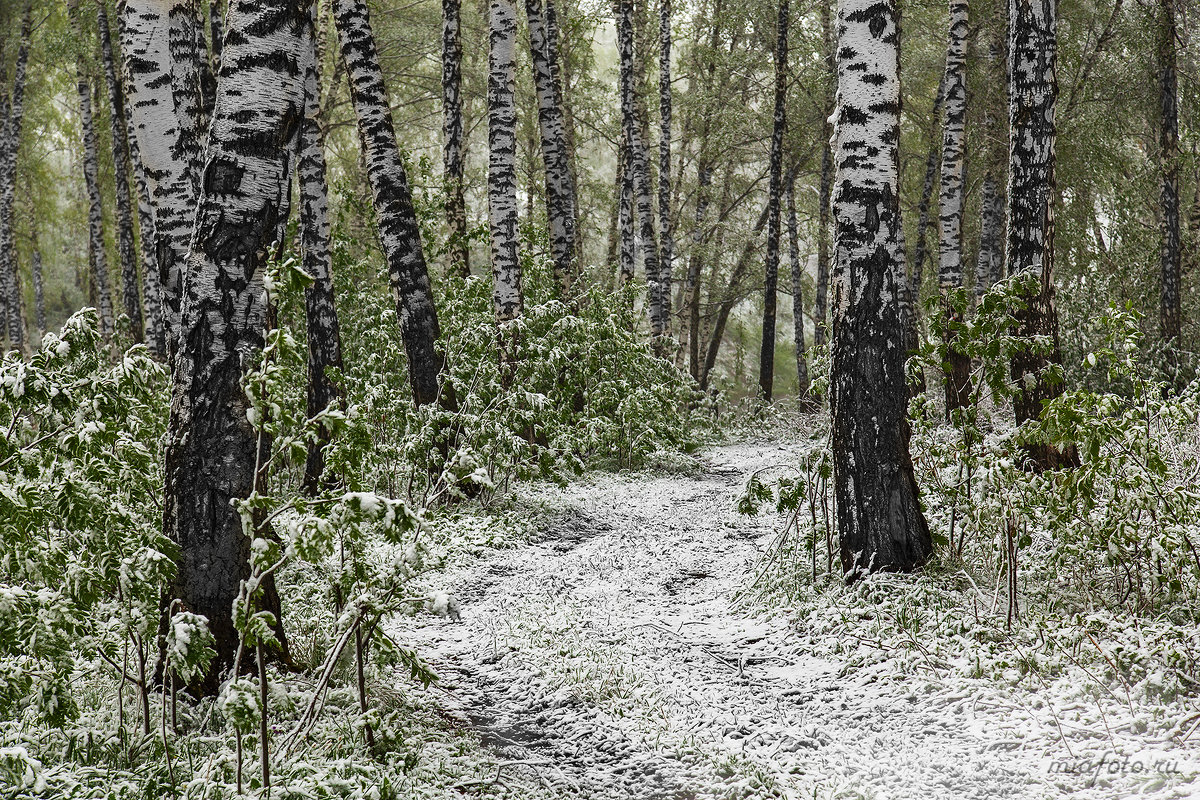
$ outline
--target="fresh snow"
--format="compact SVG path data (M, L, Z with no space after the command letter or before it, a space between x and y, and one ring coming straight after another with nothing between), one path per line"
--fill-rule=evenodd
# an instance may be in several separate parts
M792 460L799 450L759 442L709 450L700 475L604 475L565 487L540 486L527 500L556 509L531 544L459 558L434 580L439 612L454 598L458 615L405 617L394 623L396 640L414 647L441 677L426 697L475 729L500 762L494 783L517 797L632 798L948 798L1181 798L1199 795L1200 737L1186 735L1200 717L1193 698L1152 709L1133 706L1117 684L1112 698L1083 692L1084 675L969 677L969 663L953 664L932 654L925 665L878 642L830 634L827 620L840 614L837 589L826 593L825 607L804 614L735 602L783 520L774 513L745 518L735 512L735 497L751 470ZM1162 776L1152 765L1165 760L1172 773ZM861 604L847 614L868 615Z

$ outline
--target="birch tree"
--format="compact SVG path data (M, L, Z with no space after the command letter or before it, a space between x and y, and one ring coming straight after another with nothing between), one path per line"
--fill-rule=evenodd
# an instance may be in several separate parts
M451 251L460 274L470 276L469 249L464 186L465 140L461 93L462 46L461 41L461 0L442 0L442 87L443 109L443 172L446 195L446 211L451 237Z
M965 151L967 104L966 71L966 55L969 30L969 8L967 0L949 0L949 27L945 71L943 82L945 114L939 196L939 289L943 315L942 336L946 349L944 378L946 414L969 403L971 394L970 359L955 347L955 325L961 323L963 315L952 306L949 294L963 286L963 222L966 166ZM913 286L914 295L920 287Z
M173 348L178 331L183 272L195 215L200 151L199 119L201 103L195 39L196 16L193 4L187 0L119 0L119 30L127 80L127 102L137 149L150 196L157 247L157 264L168 347Z
M1179 185L1179 151L1178 80L1176 62L1176 23L1175 0L1160 0L1157 52L1159 79L1159 154L1161 175L1160 193L1161 242L1160 247L1161 291L1161 332L1164 343L1177 347L1181 329L1181 298L1180 294L1181 248Z
M826 344L828 317L828 289L830 277L830 220L833 172L832 139L832 117L834 109L834 91L836 83L835 41L832 21L834 0L822 0L821 9L823 55L826 66L823 88L822 159L818 195L817 270L814 303L814 346L820 348Z
M501 326L519 317L523 306L522 279L518 248L517 227L518 213L516 163L515 55L517 23L514 0L491 0L489 8L489 49L487 98L489 151L488 190L494 306L497 321ZM501 336L502 361L509 361L512 356L511 345L502 329Z
M307 414L311 420L329 407L341 404L342 396L335 375L343 366L339 321L336 307L332 275L332 256L324 148L324 136L320 116L321 103L319 62L315 37L310 37L309 45L312 51L308 58L304 91L304 116L299 133L298 181L299 187L301 244L303 269L314 280L305 290L306 328L308 350L307 373ZM325 466L325 448L333 436L329 426L322 423L318 429L317 439L308 441L303 487L308 494L316 494L320 488Z
M1039 418L1044 402L1059 395L1063 388L1047 374L1051 365L1060 363L1053 279L1055 163L1055 103L1057 95L1056 58L1056 0L1009 0L1009 115L1010 129L1007 258L1010 275L1032 274L1036 280L1033 290L1016 314L1018 337L1046 337L1050 343L1049 353L1030 347L1017 352L1012 358L1011 373L1018 390L1013 401L1017 424ZM1026 447L1030 463L1035 469L1051 469L1076 464L1077 455L1046 444L1031 444Z
M89 267L97 304L102 334L107 338L112 336L115 329L106 251L104 243L102 199L99 181L99 165L98 142L93 116L91 85L81 55L76 65L76 84L83 144L83 173L88 201L88 251ZM75 31L82 45L83 31L79 16L78 0L70 0L68 7Z
M387 264L408 362L410 382L415 402L419 405L435 401L439 396L439 375L445 360L436 345L439 327L428 271L421 246L420 234L406 173L396 141L391 112L366 5L362 0L333 0L333 11L358 123L358 131L378 220L379 233Z
M96 3L104 76L111 112L109 116L114 170L116 225L124 311L130 322L132 337L135 342L145 341L145 334L139 285L139 262L134 239L133 207L129 183L129 146L125 121L124 95L117 73L105 0Z
M204 682L204 689L215 690L221 672L232 664L238 640L230 612L240 584L249 574L250 542L233 501L247 497L256 486L256 464L265 462L264 443L251 424L249 401L240 383L264 344L266 305L264 273L268 255L289 212L289 190L299 129L304 118L306 59L312 58L304 3L235 1L229 9L221 79L216 100L184 289L179 344L174 363L171 413L166 458L166 531L180 547L181 556L174 594L193 611L207 616L217 655Z
M912 569L925 562L933 544L920 504L908 443L909 433L898 295L905 279L898 195L900 85L899 80L899 20L896 0L838 0L837 89L834 155L837 170L833 200L835 227L835 262L831 384L832 440L837 517L843 572L850 581L863 571Z
M19 42L10 89L3 38L0 36L0 298L4 316L0 321L0 337L6 331L10 346L18 350L25 350L27 346L27 335L22 303L22 292L14 239L14 213L16 186L16 171L24 112L24 92L27 74L27 67L32 38L32 1L25 0L22 7Z
M672 45L672 0L659 0L659 93L660 127L658 182L659 229L661 237L660 264L659 268L664 308L662 312L666 324L669 324L674 250L674 242L671 218L671 191L672 185L671 166L672 108L671 53Z
M555 84L551 60L551 42L541 0L525 0L535 87L537 96L540 142L545 170L546 201L554 275L564 298L569 294L574 273L577 240L576 225L576 201L569 157L565 121Z
M781 0L778 7L774 64L775 73L773 122L769 161L768 212L764 295L759 370L760 394L764 402L771 403L773 391L778 271L780 258L780 250L783 138L786 127L786 100L789 4L788 0Z

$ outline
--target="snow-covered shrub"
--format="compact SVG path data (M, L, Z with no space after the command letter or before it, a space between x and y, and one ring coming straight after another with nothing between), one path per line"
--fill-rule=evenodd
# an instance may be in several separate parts
M61 724L78 713L71 682L78 657L107 659L113 669L128 645L137 655L129 662L144 664L156 632L158 603L174 569L172 544L160 534L162 476L158 452L167 417L166 370L139 345L113 361L101 341L95 311L88 308L72 317L59 334L47 333L40 350L26 363L12 353L0 361L0 574L0 717L12 719L28 714L49 724Z

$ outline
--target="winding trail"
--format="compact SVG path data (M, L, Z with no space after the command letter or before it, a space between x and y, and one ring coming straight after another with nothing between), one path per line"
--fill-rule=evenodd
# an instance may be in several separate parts
M435 701L470 724L504 764L504 780L516 797L635 798L639 800L783 797L942 798L1113 797L1140 790L1160 798L1193 796L1187 782L1090 781L1086 776L1051 774L1050 760L1113 750L1112 736L1098 743L1086 720L1072 728L1069 712L1012 687L919 675L899 675L886 656L852 668L809 653L802 640L803 622L781 614L737 610L731 600L782 521L776 515L738 516L733 502L750 470L790 459L795 453L772 443L718 447L706 453L704 473L694 476L601 476L562 489L538 488L560 512L534 543L513 550L492 550L439 576L438 583L460 602L460 621L424 616L396 622L398 637L414 646L440 675Z

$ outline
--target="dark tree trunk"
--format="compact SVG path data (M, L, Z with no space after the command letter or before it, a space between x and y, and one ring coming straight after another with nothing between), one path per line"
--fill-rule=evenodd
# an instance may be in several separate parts
M314 41L310 43L313 48L305 80L304 117L299 133L298 179L300 203L301 242L304 271L313 278L313 283L305 289L306 325L308 351L307 374L307 414L310 419L330 407L341 405L342 397L336 375L343 367L339 324L332 277L332 259L324 148L324 134L320 124L320 86L319 60ZM312 496L320 490L325 469L325 450L333 435L329 426L321 424L316 439L308 443L303 482L304 491Z
M464 192L465 137L461 93L461 70L462 58L460 8L460 0L442 0L443 22L442 73L443 121L443 171L446 195L446 212L450 230L452 255L458 272L464 276L470 276L468 233Z
M672 270L674 255L674 243L671 220L671 146L672 124L671 63L672 31L671 25L672 7L671 0L660 0L659 39L659 89L660 123L658 190L659 225L661 240L659 267L661 290L662 315L665 328L669 330L671 313Z
M333 9L357 118L361 144L378 218L379 233L386 259L407 356L411 387L416 405L434 402L439 397L439 376L445 360L437 348L439 327L428 271L421 247L420 234L405 170L396 142L393 121L365 2L361 0L334 0Z
M1049 353L1022 350L1012 357L1011 376L1018 389L1014 399L1016 423L1039 419L1044 403L1062 393L1062 385L1050 382L1046 369L1060 361L1053 278L1055 165L1056 37L1056 0L1029 3L1024 0L1009 0L1009 73L1010 167L1009 172L1007 262L1012 275L1033 273L1037 281L1023 308L1016 311L1018 337L1047 336L1052 346ZM1077 456L1072 448L1064 452L1048 444L1031 444L1026 448L1031 468L1052 469L1077 464Z
M828 289L830 277L830 222L833 168L831 145L832 127L830 121L834 104L834 86L836 82L835 45L832 27L832 0L822 0L822 24L824 53L827 66L825 81L822 140L822 158L818 198L817 269L814 305L814 346L820 348L826 344L828 328Z
M780 259L780 250L783 138L786 127L786 103L789 0L781 0L778 9L774 63L775 75L773 124L769 162L769 183L765 279L759 370L760 395L764 402L771 403L773 395L778 270Z
M216 101L184 290L179 343L174 365L172 406L166 458L166 531L179 546L182 555L174 592L190 610L207 616L218 654L201 684L205 691L215 691L224 670L231 666L239 639L230 613L242 579L248 577L251 540L233 503L248 496L260 478L256 469L267 457L266 444L248 421L249 402L242 388L243 376L264 344L266 313L264 271L271 249L288 214L289 187L299 129L304 117L304 83L311 31L303 3L236 3L230 10L221 81Z
M870 570L907 571L923 564L932 552L931 536L922 511L910 455L899 296L905 277L898 192L900 87L899 80L899 17L895 0L840 0L838 11L838 107L836 111L835 156L837 167L834 196L836 259L831 378L832 440L837 517L843 572L849 581Z
M1161 329L1163 341L1173 350L1177 348L1181 330L1181 300L1180 285L1181 249L1179 186L1179 141L1177 85L1175 0L1161 0L1161 16L1158 47L1158 61L1160 92L1159 148L1161 175L1160 199L1162 235L1160 249L1161 279Z
M700 376L699 383L702 390L706 390L719 353L728 319L733 309L742 298L741 283L747 273L758 243L758 237L766 225L768 208L764 206L751 234L746 241L739 257L731 271L725 296L717 309L713 326ZM719 253L723 248L719 241L715 250Z
M693 378L699 380L700 374L700 323L701 275L703 264L703 248L707 238L705 233L704 222L709 204L709 190L711 183L711 169L707 163L701 162L698 168L697 191L697 199L686 280L688 313L689 313L688 337L689 371Z
M967 93L966 86L966 54L969 29L967 0L950 0L950 18L945 71L943 80L945 113L939 198L939 286L943 317L941 331L946 350L944 374L945 399L947 419L952 411L968 405L972 394L970 358L957 348L955 326L961 324L963 317L951 304L949 294L964 285L963 264L963 221L965 198Z
M122 281L122 295L124 310L130 322L132 337L135 342L145 341L141 299L139 292L139 259L135 248L133 208L129 184L130 166L129 144L125 122L124 94L117 74L105 1L96 3L105 78L111 110L110 122L114 171L118 251Z
M101 192L99 184L99 169L98 142L93 118L91 86L82 62L77 65L77 89L84 149L83 160L83 170L88 200L89 266L99 313L102 334L109 339L115 331L106 251L104 245ZM78 0L70 0L69 10L76 32L82 34L82 27L79 20Z

